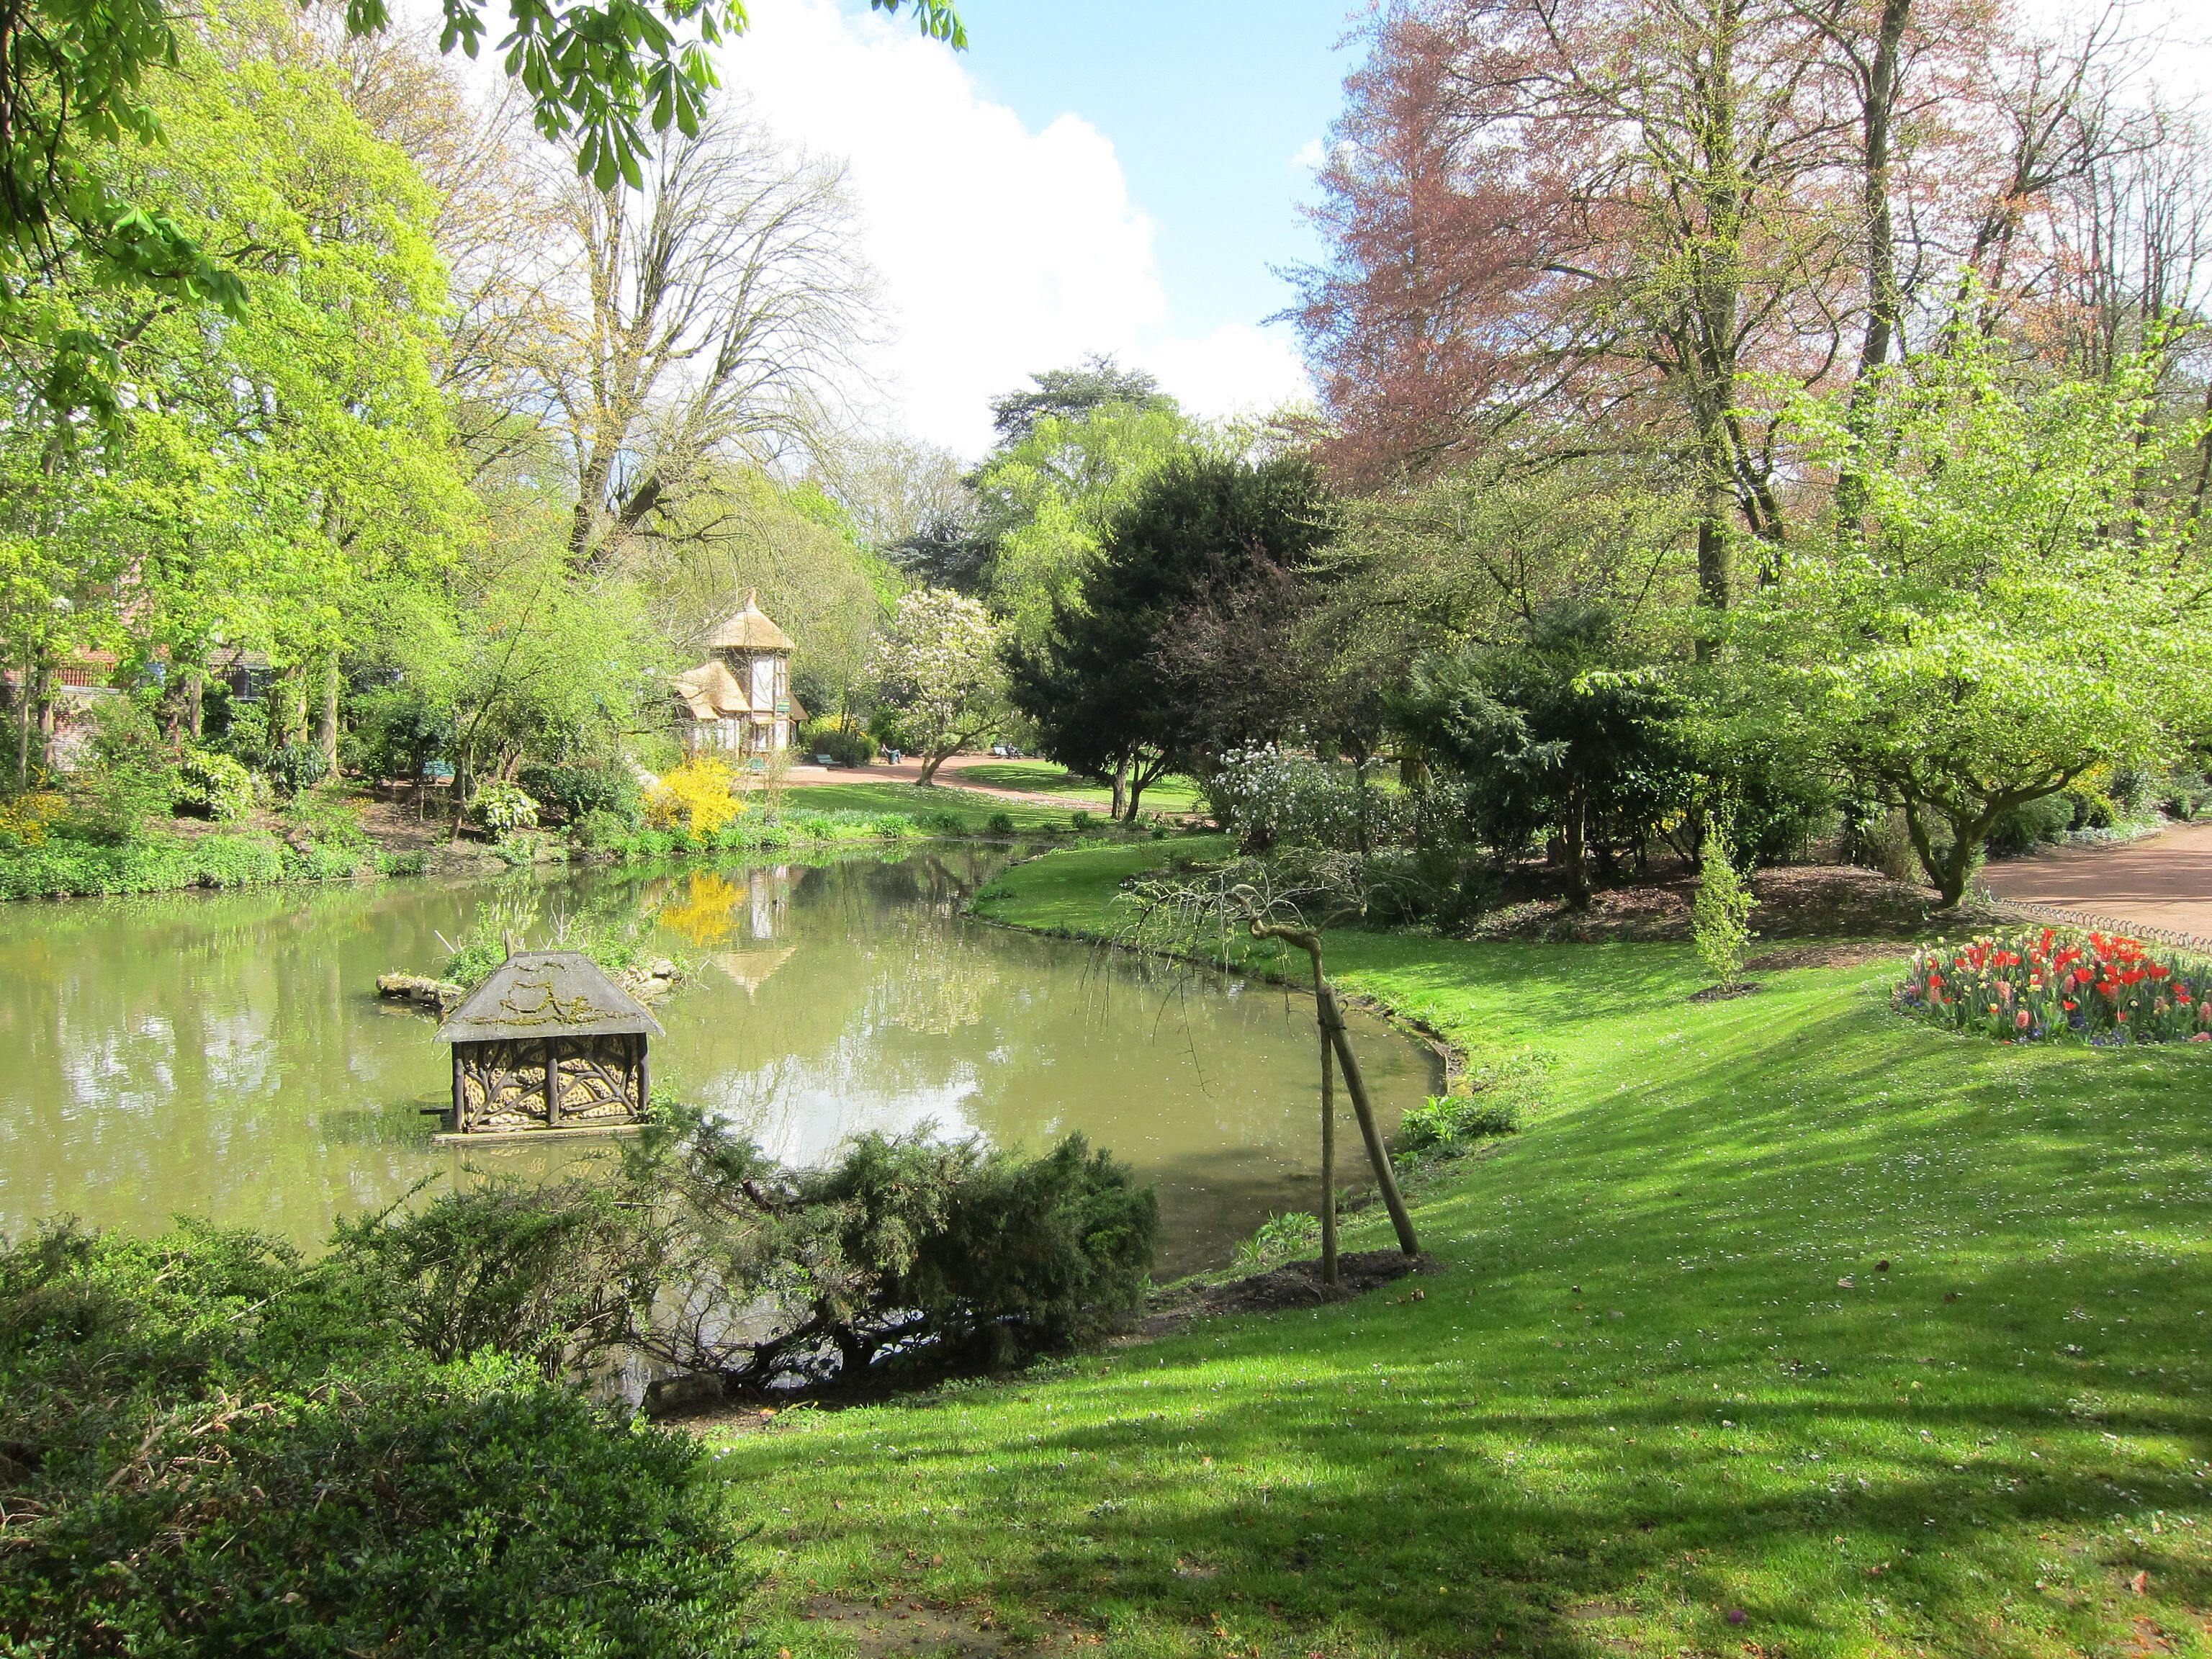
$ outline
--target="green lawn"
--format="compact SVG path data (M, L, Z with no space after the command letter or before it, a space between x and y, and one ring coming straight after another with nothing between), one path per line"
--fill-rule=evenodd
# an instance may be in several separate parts
M1652 1654L2045 1656L2212 1651L2206 1225L2212 1107L2202 1051L2012 1048L1937 1033L1887 1011L1887 966L1771 974L1760 994L1711 1005L1685 1000L1706 978L1680 946L1469 945L1407 936L1332 935L1328 946L1342 984L1418 1014L1480 1050L1537 1048L1556 1057L1528 1129L1426 1188L1414 1217L1441 1269L1338 1309L1230 1320L1020 1379L872 1408L789 1413L722 1454L757 1514L768 1651L844 1654L843 1638L796 1614L809 1595L946 1607L1018 1635L1075 1626L1109 1655L1401 1656ZM1115 881L1160 846L1059 853L1009 872L986 902L1000 920L1093 926ZM1372 1249L1388 1234L1367 1219L1346 1243Z
M965 767L959 775L962 778L1000 787L1063 796L1073 805L1110 805L1111 788L1094 780L1075 775L1056 763L1042 760L998 761ZM1197 785L1181 775L1168 775L1146 787L1139 803L1139 811L1184 812L1194 810L1200 804Z
M930 813L949 813L958 818L965 830L981 830L994 816L1003 811L1012 817L1018 828L1065 827L1069 822L1069 811L1012 801L993 799L976 792L935 786L926 788L908 783L884 781L793 787L785 791L786 811L795 812L843 810L919 816Z

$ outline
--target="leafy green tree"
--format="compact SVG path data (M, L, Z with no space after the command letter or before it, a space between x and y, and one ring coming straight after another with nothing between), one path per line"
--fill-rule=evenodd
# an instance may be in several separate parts
M206 234L134 189L121 157L158 146L167 131L160 100L190 52L191 23L180 9L160 0L92 5L35 0L0 14L0 339L47 359L39 393L56 410L118 413L119 356L129 333L80 313L57 282L195 309L211 302L238 317L250 301L237 262L206 251L246 246ZM591 0L561 7L507 0L502 64L529 98L541 133L573 146L579 170L602 190L640 183L650 131L696 133L715 78L707 49L745 26L741 0ZM491 25L485 0L441 0L441 50L477 55ZM964 32L950 0L915 0L915 15L926 33L964 46ZM380 33L390 25L388 0L348 0L343 27L353 37ZM896 12L902 0L870 0L875 9Z
M984 592L994 610L1009 620L1016 637L1034 645L1049 627L1053 604L1073 591L1085 566L1098 551L1107 526L1156 472L1191 443L1195 429L1170 400L1150 392L1144 402L1108 401L1085 408L1071 400L1060 407L1041 405L1007 425L1015 440L1000 447L969 479L977 503L973 526L939 551L949 562L960 558L962 540L988 550Z
M1609 846L1608 831L1644 828L1686 793L1679 697L1656 669L1642 662L1610 610L1598 605L1561 603L1540 609L1515 642L1432 653L1416 663L1396 714L1401 727L1467 785L1474 831L1503 857L1516 856L1534 832L1548 829L1557 838L1569 902L1583 905L1593 892L1592 843Z
M1036 646L1018 641L1009 653L1017 707L1039 726L1047 751L1070 767L1115 778L1118 810L1133 818L1146 786L1170 769L1206 770L1228 748L1279 735L1297 720L1303 702L1296 690L1302 670L1291 632L1303 605L1300 576L1334 532L1334 507L1311 467L1291 457L1257 464L1186 450L1147 481L1111 521L1072 592L1052 605L1050 631Z
M1807 401L1796 420L1816 456L1855 463L1864 488L1865 518L1810 538L1731 635L1746 720L1782 721L1846 784L1899 809L1919 863L1947 906L1965 896L1991 830L2005 814L2106 769L2159 765L2201 739L2212 716L2212 632L2206 610L2203 530L2189 487L2205 422L2163 418L2148 355L2096 381L2045 375L2014 360L1994 341L1960 330L1945 347L1877 377L1869 404Z

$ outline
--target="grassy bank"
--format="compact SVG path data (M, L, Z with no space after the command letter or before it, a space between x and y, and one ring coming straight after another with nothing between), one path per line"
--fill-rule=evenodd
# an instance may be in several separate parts
M2205 1653L2212 1587L2205 1328L2212 1301L2205 1233L2212 1116L2201 1052L2007 1048L1919 1027L1887 1010L1888 964L1773 973L1756 996L1691 1004L1705 976L1677 945L1467 944L1407 936L1332 935L1340 982L1444 1030L1475 1053L1533 1048L1553 1057L1528 1129L1430 1188L1415 1216L1439 1270L1342 1307L1228 1321L1008 1383L857 1411L793 1414L723 1448L721 1462L755 1502L775 1645L804 1656L852 1650L811 1598L942 1609L969 1628L1095 1633L1102 1654L1322 1656L1655 1653L1791 1655ZM1160 849L1127 846L1059 853L1009 872L984 901L994 920L1073 931L1097 926L1115 881ZM1386 1242L1364 1220L1347 1243Z
M32 844L0 838L0 899L124 895L326 880L560 860L575 852L617 859L653 859L914 841L933 835L963 836L1070 828L1068 812L958 791L890 783L827 787L790 792L779 812L749 811L712 835L695 837L680 830L640 829L585 848L573 848L561 831L525 831L500 844L423 845L418 834L404 847L380 846L362 836L343 842L282 837L259 827L189 828L158 823L127 840L103 843L52 834Z
M0 899L141 894L197 888L233 888L291 881L325 881L383 872L393 861L374 847L305 842L292 844L256 830L187 835L163 830L112 843L52 837L37 845L0 847ZM420 860L402 856L398 869L420 869Z
M977 763L963 767L959 775L964 781L1065 799L1070 806L1086 806L1103 811L1111 805L1111 787L1075 774L1056 763L1036 758ZM1147 786L1139 800L1140 811L1181 813L1196 810L1202 799L1194 781L1179 775L1169 775Z
M807 786L787 790L785 811L793 814L837 811L896 814L924 820L964 833L981 833L1001 813L1018 830L1067 826L1071 811L1085 804L1077 799L1066 810L993 797L973 790L889 781Z

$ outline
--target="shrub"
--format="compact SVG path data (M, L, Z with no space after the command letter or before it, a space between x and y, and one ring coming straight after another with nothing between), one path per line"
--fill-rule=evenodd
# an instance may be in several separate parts
M0 848L35 848L44 846L55 825L66 816L67 804L65 797L56 791L31 791L0 801Z
M692 757L664 775L647 803L647 817L655 825L667 830L681 825L695 836L704 836L720 830L744 811L744 804L735 793L736 774L727 762L716 756L702 753Z
M811 721L802 729L799 747L805 755L827 754L836 764L852 767L866 766L874 757L877 744L866 730L833 718L824 718Z
M993 812L987 822L987 827L991 833L1002 836L1013 834L1016 830L1016 822L1011 813L1004 811Z
M1235 1255L1236 1266L1247 1272L1261 1272L1317 1245L1321 1236L1321 1218L1310 1212L1293 1212L1271 1216L1255 1231L1252 1237L1238 1243Z
M278 745L270 756L264 769L280 792L291 796L313 787L331 775L331 760L318 745L295 739Z
M446 1364L424 1358L386 1311L386 1286L358 1264L335 1258L310 1267L277 1241L199 1226L149 1243L58 1227L0 1253L0 1498L9 1515L9 1547L0 1578L0 1649L11 1653L330 1654L532 1656L586 1652L629 1659L737 1651L734 1607L744 1587L733 1566L727 1502L691 1437L643 1429L543 1378L532 1365L489 1351Z
M634 823L641 810L640 788L629 770L617 761L528 765L521 769L516 781L559 821L574 824L592 813L602 813Z
M1747 921L1756 902L1741 872L1735 867L1728 836L1716 824L1706 835L1692 918L1692 939L1699 956L1723 988L1739 984L1753 934Z
M571 828L572 836L579 845L590 849L612 848L622 843L633 831L633 825L614 812L604 810L593 810L584 813L574 820Z
M1406 793L1380 789L1352 767L1321 761L1267 744L1229 751L1206 787L1215 820L1249 851L1264 850L1280 843L1344 852L1364 852L1380 845L1413 839L1416 800Z
M337 848L362 848L371 841L357 802L335 787L301 792L286 805L283 813L283 821L295 831Z
M249 817L252 809L254 799L252 776L246 766L231 756L204 749L187 749L178 769L177 805L198 811L216 822L235 821Z
M788 1170L703 1114L664 1104L645 1134L625 1145L615 1209L635 1231L620 1256L625 1273L651 1263L652 1284L629 1279L630 1306L640 1312L628 1344L658 1362L747 1388L859 1376L884 1358L924 1352L939 1365L977 1358L994 1362L1095 1336L1142 1299L1157 1236L1156 1200L1117 1164L1073 1136L1038 1158L923 1137L860 1136L827 1169Z
M535 827L538 816L538 803L519 784L495 779L479 787L468 809L480 823L496 832Z
M1409 1109L1401 1121L1397 1139L1401 1146L1408 1151L1456 1150L1476 1139L1516 1133L1521 1127L1519 1112L1512 1100L1484 1096L1428 1096L1421 1104Z
M1071 826L1079 833L1089 830L1096 821L1093 814L1086 809L1077 809L1071 813Z
M939 808L915 815L914 821L918 828L928 833L944 835L960 835L965 833L969 821L958 812L947 809Z
M2045 927L1978 936L1960 945L1938 945L1919 950L1894 999L1899 1008L1949 1028L2014 1042L2071 1038L2100 1045L2149 1042L2212 1041L2212 964L2148 945L2136 939L2094 932L2081 934Z
M1990 831L1987 846L1991 855L2004 856L2024 854L2068 834L2072 823L2075 805L2063 795L2050 795L2011 809L1999 817Z

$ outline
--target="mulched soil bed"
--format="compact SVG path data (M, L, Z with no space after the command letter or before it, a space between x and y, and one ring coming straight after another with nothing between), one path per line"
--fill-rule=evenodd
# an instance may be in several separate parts
M1908 939L1926 932L1937 900L1933 890L1893 881L1875 871L1845 866L1799 866L1762 870L1753 875L1752 887L1759 905L1751 920L1762 939L1852 935ZM1565 942L1608 940L1687 940L1696 888L1694 873L1682 872L1597 892L1588 908L1576 912L1557 899L1532 900L1495 911L1469 931L1476 938Z
M1267 1272L1226 1282L1175 1287L1159 1294L1123 1340L1142 1341L1169 1334L1200 1317L1315 1307L1333 1300L1345 1300L1411 1274L1430 1270L1428 1258L1408 1258L1395 1249L1340 1254L1340 1285L1331 1293L1321 1283L1319 1258L1286 1263Z

